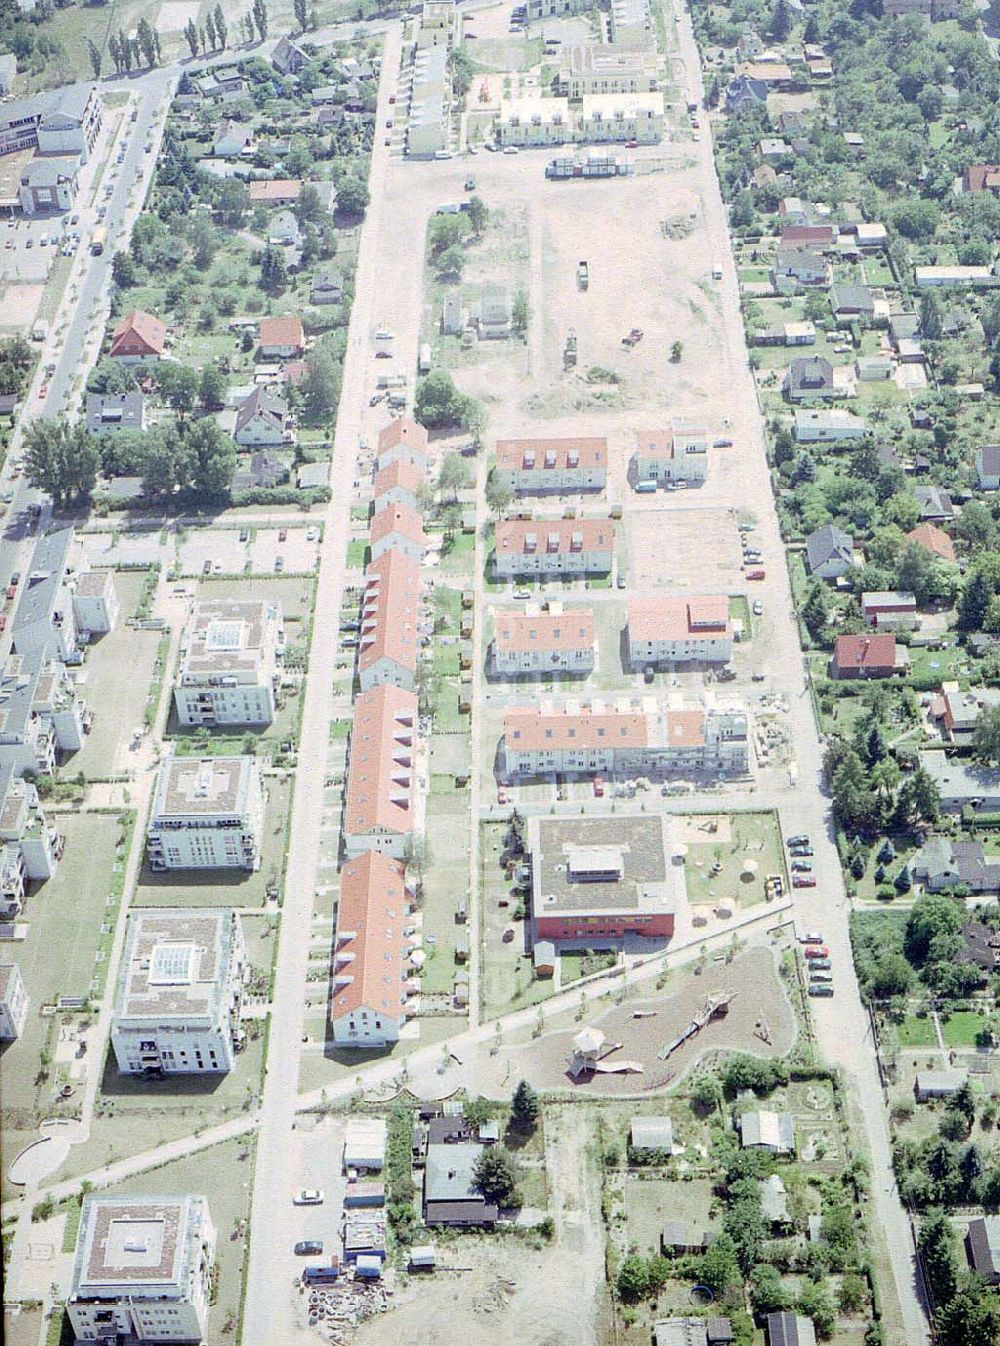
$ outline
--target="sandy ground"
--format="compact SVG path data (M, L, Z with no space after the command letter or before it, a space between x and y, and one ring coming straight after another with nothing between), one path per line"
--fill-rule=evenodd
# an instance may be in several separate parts
M32 325L44 291L44 284L11 284L4 289L0 301L0 329L14 333L26 333Z
M556 1238L548 1245L536 1250L509 1238L502 1241L469 1237L440 1247L441 1262L465 1269L416 1278L400 1277L392 1311L367 1322L353 1338L357 1346L452 1346L455 1342L492 1346L592 1346L601 1339L603 1288L603 1235L599 1207L600 1178L594 1168L593 1119L579 1109L569 1107L546 1110L546 1166ZM544 1286L544 1312L540 1312L539 1293Z

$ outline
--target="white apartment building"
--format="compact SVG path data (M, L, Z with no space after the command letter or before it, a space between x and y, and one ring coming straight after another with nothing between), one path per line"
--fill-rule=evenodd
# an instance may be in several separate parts
M252 871L259 868L264 808L259 762L252 756L225 758L169 758L161 764L147 832L147 857L153 871L226 868Z
M659 485L681 482L695 486L701 485L707 478L708 456L708 433L703 428L676 421L667 429L640 430L636 432L636 448L633 456L634 478L635 484L652 481Z
M27 1016L29 1005L29 1000L17 963L0 963L0 1040L8 1041L17 1039L22 1033Z
M183 655L173 698L179 723L186 726L267 725L274 721L284 647L284 632L281 608L273 602L226 598L201 601L195 606L188 646Z
M36 543L28 572L22 582L19 599L11 627L13 649L20 655L30 655L53 647L60 658L64 660L76 651L77 639L73 602L74 581L73 574L74 531L71 527L41 537Z
M579 105L572 105L564 98L533 94L503 101L496 122L496 139L500 145L521 147L560 146L570 143L623 143L635 140L640 144L654 144L662 140L664 127L663 95L659 92L629 94L586 94Z
M594 669L596 644L592 609L564 609L561 603L550 601L544 611L536 604L529 604L522 610L503 610L495 615L495 634L490 653L493 672L500 676L543 675L557 673L587 674Z
M615 543L614 522L608 519L590 520L545 519L541 520L502 520L497 523L495 534L494 573L498 579L513 579L520 576L541 576L607 574L612 568Z
M111 1038L119 1073L158 1076L177 1074L226 1073L234 1067L245 966L245 946L241 919L233 910L145 909L131 915L112 1019Z
M414 55L411 88L411 96L407 125L407 155L415 157L430 157L448 147L450 137L451 101L451 84L448 68L448 47L446 42L421 45L419 37ZM431 32L435 38L441 35L438 29Z
M78 157L81 163L86 163L99 135L102 122L103 103L96 84L81 83L8 101L0 109L0 156L28 148L36 148L41 155L65 155ZM21 4L22 9L33 9L35 5Z
M110 570L84 572L76 579L73 595L73 612L79 634L82 639L108 634L113 630L119 616L119 606L115 589L113 574Z
M11 767L15 774L51 774L61 756L78 751L82 746L89 721L83 700L78 696L66 666L44 649L29 655L10 655L0 675L0 768Z
M43 882L52 877L56 869L59 839L55 829L49 824L40 804L37 789L32 781L15 775L13 767L9 764L0 768L0 917L8 919L20 913L29 882Z
M217 1238L204 1196L133 1198L86 1195L83 1200L67 1311L77 1342L110 1343L136 1339L141 1342L202 1342L207 1332L212 1269Z
M677 774L746 773L749 761L747 716L740 710L676 706L662 709L652 696L635 700L542 702L529 706L514 707L506 712L501 750L501 769L504 779L511 781L560 775L645 776L661 778Z
M560 89L572 101L577 101L586 96L598 94L622 95L657 91L659 86L657 58L653 52L593 43L572 44L564 49L561 62Z
M708 663L726 663L732 656L733 630L729 614L729 598L725 595L634 599L629 599L625 631L628 663L635 670L667 664Z
M604 490L607 478L607 441L604 437L498 439L495 450L495 470L498 478L517 494L572 493Z

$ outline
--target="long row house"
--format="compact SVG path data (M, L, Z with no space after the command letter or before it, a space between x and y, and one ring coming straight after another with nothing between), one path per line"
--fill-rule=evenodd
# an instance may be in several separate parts
M416 689L421 593L421 566L426 544L418 497L429 465L428 434L415 420L405 416L393 420L378 436L373 512L369 526L370 560L365 573L360 614L357 665L360 691L354 703L343 816L344 854L334 949L334 972L330 1014L332 1037L341 1045L371 1048L395 1042L412 1010L419 983L408 976L406 928L414 897L405 870L417 830L416 766L419 726Z

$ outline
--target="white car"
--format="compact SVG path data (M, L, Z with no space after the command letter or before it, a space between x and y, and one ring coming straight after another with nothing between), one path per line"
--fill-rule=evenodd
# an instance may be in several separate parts
M324 1201L324 1192L320 1189L303 1189L297 1193L293 1199L293 1204L298 1205L321 1205Z
M762 616L764 610L762 600L754 600L752 609L753 615L758 617Z

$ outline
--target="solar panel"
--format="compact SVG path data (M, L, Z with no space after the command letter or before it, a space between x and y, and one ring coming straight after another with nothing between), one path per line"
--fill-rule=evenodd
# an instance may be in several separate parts
M244 622L236 620L216 620L209 625L206 635L206 644L209 649L215 651L236 650L242 648L243 640Z

